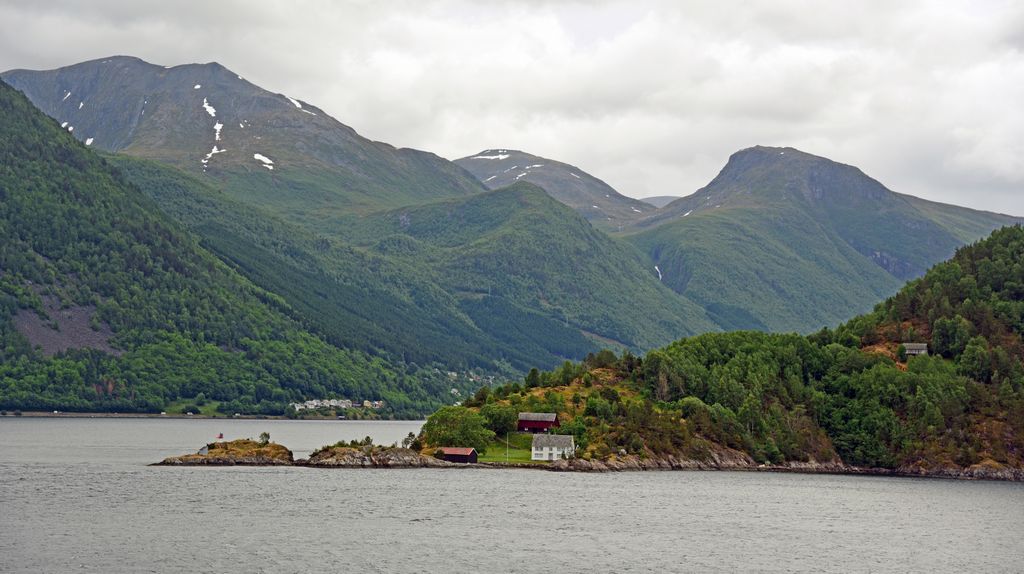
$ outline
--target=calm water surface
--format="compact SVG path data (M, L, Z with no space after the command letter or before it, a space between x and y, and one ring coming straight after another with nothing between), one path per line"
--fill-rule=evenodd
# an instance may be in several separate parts
M264 430L302 456L323 444L371 435L378 443L392 443L420 427L414 422L97 419L0 419L0 571L25 572L715 572L719 571L944 572L1024 572L1024 485L919 479L712 472L631 473L596 475L481 469L451 470L325 470L294 468L182 468L145 466L166 456L193 451L222 431L226 438L254 437Z

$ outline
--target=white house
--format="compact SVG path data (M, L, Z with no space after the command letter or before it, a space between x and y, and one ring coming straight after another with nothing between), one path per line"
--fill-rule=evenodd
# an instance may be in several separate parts
M531 460L542 460L551 461L566 458L570 458L574 456L575 450L574 438L570 435L536 434L533 436Z

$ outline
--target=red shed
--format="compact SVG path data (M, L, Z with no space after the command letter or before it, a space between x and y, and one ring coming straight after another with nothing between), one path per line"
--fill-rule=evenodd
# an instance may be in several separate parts
M518 421L517 430L520 432L544 432L554 427L558 427L559 424L556 413L535 413L523 412L518 414Z
M477 463L478 459L478 455L475 448L457 447L441 447L436 450L441 451L443 460L450 462L461 463Z

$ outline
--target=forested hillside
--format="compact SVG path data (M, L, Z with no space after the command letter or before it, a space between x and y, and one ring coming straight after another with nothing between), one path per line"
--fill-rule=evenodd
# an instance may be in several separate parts
M392 364L362 352L338 348L301 326L285 301L246 280L201 247L193 237L169 219L103 159L93 153L6 84L0 83L0 394L1 408L136 411L159 411L175 400L202 398L221 403L224 412L283 412L285 401L330 396L387 400L393 413L409 416L439 403L452 386L447 377L428 368ZM54 343L53 348L35 348L25 335Z
M333 237L316 234L261 209L234 200L205 181L160 163L112 154L107 159L164 211L199 236L204 246L261 287L282 297L294 311L336 345L381 354L420 364L439 362L458 369L481 368L492 372L513 371L501 358L505 353L499 342L480 330L458 307L458 300L431 282L414 266L406 266L372 250L363 249ZM520 354L513 356L518 367L545 359L543 351L533 355Z
M644 458L674 456L706 461L732 451L756 463L827 465L844 464L910 474L1024 479L1024 229L1018 226L997 230L989 239L959 250L952 260L938 265L871 312L832 330L826 329L808 337L747 332L708 334L680 340L641 358L604 352L547 373L531 373L524 384L479 391L470 404L560 411L564 431L576 434L584 458L604 461L628 455ZM926 342L934 354L908 357L903 343Z

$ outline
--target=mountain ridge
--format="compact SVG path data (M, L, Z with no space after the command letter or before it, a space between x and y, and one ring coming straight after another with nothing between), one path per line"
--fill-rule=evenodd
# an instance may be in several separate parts
M13 70L2 73L0 77L24 93L43 111L65 125L78 139L105 150L166 162L192 173L208 175L236 198L274 203L284 210L301 211L314 201L328 223L339 215L338 203L345 205L344 214L479 192L485 188L462 169L434 154L369 140L309 103L256 86L218 63L161 67L133 57L110 57L45 71Z

